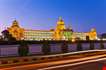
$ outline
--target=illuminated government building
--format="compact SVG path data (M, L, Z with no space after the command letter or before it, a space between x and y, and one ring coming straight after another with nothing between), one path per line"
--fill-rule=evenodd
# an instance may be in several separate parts
M21 27L20 26L18 22L19 21L14 20L11 26L7 28L7 29L12 36L14 37L18 40L38 40L36 41L41 40L73 40L73 41L77 39L84 40L88 39L87 38L88 36L90 40L96 40L97 38L97 36L96 29L92 28L94 29L90 29L92 30L88 32L74 32L72 28L66 28L65 24L62 18L60 17L57 22L57 24L55 28L56 29L44 30L33 30L25 29Z

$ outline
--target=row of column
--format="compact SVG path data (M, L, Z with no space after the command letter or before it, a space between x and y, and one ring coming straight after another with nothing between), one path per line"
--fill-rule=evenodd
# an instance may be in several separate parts
M39 54L43 54L47 55L48 54L63 53L71 52L80 51L86 50L101 49L105 49L106 47L106 43L74 43L70 44L64 43L54 44L50 44L46 42L47 43L39 44L28 44L14 45L0 45L0 56L19 56L34 55L32 54L36 55Z

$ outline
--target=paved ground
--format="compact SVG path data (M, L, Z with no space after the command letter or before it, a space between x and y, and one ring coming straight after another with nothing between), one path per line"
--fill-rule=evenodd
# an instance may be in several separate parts
M92 58L94 60L90 60L87 58L81 58L79 59L75 60L77 59L73 60L66 60L60 61L62 60L58 61L48 62L45 63L33 64L26 65L18 66L7 68L0 69L1 70L60 70L58 69L65 70L102 70L102 68L105 64L104 61L98 61L98 59ZM102 59L104 60L105 59L106 61L106 58ZM98 62L95 62L96 61Z
M62 57L61 59L52 60L50 61L46 60L45 62L36 63L30 64L24 65L26 64L22 65L17 65L19 66L16 65L8 67L5 66L5 67L0 68L0 70L61 70L59 69L64 70L102 70L103 66L106 65L106 53L102 52L104 53L99 52L98 54L97 51L95 55L93 52L91 56L91 53L87 54L89 53L84 54L76 55L71 56L71 55L66 58Z

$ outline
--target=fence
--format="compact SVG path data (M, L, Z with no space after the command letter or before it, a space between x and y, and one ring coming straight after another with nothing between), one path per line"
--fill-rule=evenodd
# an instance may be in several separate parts
M39 42L35 43L37 42L33 43L35 42L31 43L31 42L27 44L21 45L23 44L18 43L14 44L16 43L2 44L0 46L0 57L15 56L20 56L20 54L21 54L26 50L29 52L25 53L23 54L26 54L21 56L30 55L42 55L47 54L45 55L50 54L63 53L70 52L81 51L88 50L101 49L105 49L106 47L106 42L98 41L99 42L95 41L91 42L92 41L86 42L78 42L70 43L72 42L67 42L63 41L65 42L41 42L37 43ZM19 49L24 49L20 51L22 52L20 53L18 52L20 52Z

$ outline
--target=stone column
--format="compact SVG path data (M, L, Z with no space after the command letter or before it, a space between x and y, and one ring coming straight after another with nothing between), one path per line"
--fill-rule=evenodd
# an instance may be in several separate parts
M48 54L50 54L50 46L48 42L46 41L44 41L43 44L42 48L42 52L47 55Z
M68 51L68 44L65 42L63 42L61 47L62 53L67 53Z

